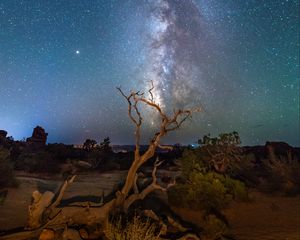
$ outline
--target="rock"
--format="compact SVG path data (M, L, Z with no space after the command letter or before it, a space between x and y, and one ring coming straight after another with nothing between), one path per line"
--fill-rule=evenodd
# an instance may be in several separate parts
M1 138L5 139L7 135L7 131L3 130L0 130L0 138Z
M265 148L269 154L270 151L275 151L273 152L277 155L286 155L288 151L292 151L293 149L290 145L284 142L266 142L265 147Z
M87 162L82 160L78 160L78 161L73 162L75 166L81 169L89 169L93 166L91 164Z
M80 235L82 239L88 239L89 237L89 235L86 229L82 228L79 230L79 235Z
M4 144L6 141L7 132L4 130L0 130L0 145Z
M43 230L40 235L39 238L39 240L55 240L55 232L51 229L43 229Z
M82 238L80 236L79 232L77 230L69 228L70 229L65 229L62 235L62 239L65 240L82 240Z
M48 133L46 133L44 129L42 127L38 126L34 128L32 135L29 139L28 137L26 141L27 142L31 144L35 144L43 146L46 144Z

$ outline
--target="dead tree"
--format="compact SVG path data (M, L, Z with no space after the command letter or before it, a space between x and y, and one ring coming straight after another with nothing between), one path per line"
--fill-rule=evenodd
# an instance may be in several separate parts
M136 92L132 91L127 97L121 89L122 88L117 88L123 97L127 100L128 104L128 114L131 120L135 126L135 145L134 160L128 172L125 184L120 192L118 192L117 203L122 205L127 198L128 194L135 184L136 175L139 168L148 160L153 157L157 148L166 149L172 149L172 146L162 146L160 143L161 139L169 132L179 129L186 120L191 117L192 113L200 110L198 109L178 110L174 111L172 116L168 116L164 111L159 105L160 104L155 103L152 91L154 88L153 83L149 91L149 98L146 98L144 93ZM154 134L154 136L150 142L147 151L141 155L140 150L141 128L143 120L138 105L140 103L144 104L147 106L152 108L158 112L160 119L160 124L159 131ZM153 173L156 169L154 166Z
M121 190L116 192L115 198L109 201L96 206L87 203L80 206L74 205L59 207L59 204L67 187L73 182L75 176L68 180L63 184L55 198L51 195L48 204L42 204L37 200L29 208L30 215L27 228L28 230L24 232L0 237L0 239L16 239L20 240L30 236L37 236L45 227L55 229L67 226L80 225L92 226L100 223L104 229L106 225L110 214L113 210L118 209L126 211L135 201L143 199L150 193L156 190L160 190L164 191L174 183L169 184L167 187L163 187L157 183L156 170L162 162L156 161L152 173L152 183L140 191L137 186L139 168L147 161L154 156L157 148L167 149L171 149L171 146L163 146L159 143L163 137L170 132L179 129L185 121L191 117L193 112L200 111L200 109L174 110L172 116L168 116L162 108L156 103L152 92L154 88L153 83L147 95L138 91L133 91L127 96L119 86L117 89L126 100L128 104L128 114L135 127L135 143L134 160L128 172L124 185ZM142 104L155 110L159 116L160 125L158 130L149 143L148 149L142 154L140 150L141 130L143 119L139 108L141 103Z

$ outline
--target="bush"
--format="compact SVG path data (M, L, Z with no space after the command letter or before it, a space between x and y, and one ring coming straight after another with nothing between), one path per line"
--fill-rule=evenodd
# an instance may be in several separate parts
M206 143L205 147L201 147L184 151L182 158L180 159L182 171L181 181L179 183L168 191L170 204L191 209L204 210L209 213L213 210L219 211L225 208L232 199L237 200L248 200L248 195L245 184L243 182L234 179L224 173L218 173L215 168L211 166L211 151L207 149L208 146L214 148L216 143L221 150L221 146L226 146L227 142L233 142L234 148L238 141L236 139L238 135L231 134L223 135L221 133L219 138L204 137L202 143ZM211 141L215 144L208 144L207 141ZM234 140L231 141L231 135ZM232 164L231 170L234 169Z
M141 216L135 215L131 220L127 218L121 217L120 216L111 222L109 222L105 231L105 237L110 240L159 240L159 233L157 233L157 229L156 225L149 220L150 219L145 220L140 217Z
M239 164L235 165L232 169L230 176L234 178L244 182L248 188L249 187L256 188L259 183L259 175L261 175L262 169L263 168L258 167L255 162L256 162L255 155L251 153L249 154L244 154Z
M197 172L199 173L193 172L185 183L178 184L176 185L168 191L168 197L170 204L175 206L198 210L203 210L207 212L214 210L220 211L226 207L232 199L240 200L244 200L248 199L248 195L245 186L242 182L230 178L230 177L219 174L213 172L205 173Z
M17 184L15 177L14 179L13 168L12 164L10 161L9 157L10 155L8 150L3 148L0 148L0 189L6 187L15 187Z
M59 162L53 159L49 153L45 152L39 152L35 153L22 153L18 158L16 166L16 169L20 170L24 170L30 172L41 172L56 173L60 171L59 166Z
M214 215L208 215L205 219L203 227L204 231L204 235L209 239L224 239L224 235L228 234L228 228L226 224L221 220Z

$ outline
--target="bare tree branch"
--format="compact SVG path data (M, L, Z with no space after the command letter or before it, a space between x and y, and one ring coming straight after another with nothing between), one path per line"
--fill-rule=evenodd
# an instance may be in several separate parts
M61 187L58 195L54 202L46 209L46 211L50 211L52 210L59 205L60 201L61 201L64 194L69 185L73 183L75 178L76 178L76 175L73 175L70 179L66 180L62 186Z
M174 147L166 145L162 145L158 144L158 147L161 149L166 150L170 150L170 151L174 149L172 148Z
M152 183L140 192L139 192L132 194L125 200L124 205L124 209L126 212L131 205L131 204L138 200L142 200L143 199L148 195L155 190L167 191L167 189L174 185L176 181L172 181L174 182L168 184L167 187L163 187L157 183L157 179L156 174L157 169L163 162L164 161L159 161L158 158L157 158L154 164L154 166L152 172Z
M150 95L150 101L153 102L154 102L154 99L152 91L153 91L154 87L153 81L151 79L150 84L151 82L151 87L148 91Z

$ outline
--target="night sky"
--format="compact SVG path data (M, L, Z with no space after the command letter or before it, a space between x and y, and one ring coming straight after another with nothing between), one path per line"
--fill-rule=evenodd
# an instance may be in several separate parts
M264 144L266 140L277 141L285 141L292 145L300 146L299 133L299 1L291 0L96 0L0 0L0 129L4 129L17 140L31 135L33 127L41 124L49 134L48 142L81 143L87 138L93 138L99 141L108 135L113 144L133 144L133 127L127 115L127 104L114 87L121 86L125 93L132 89L146 91L149 86L149 81L153 80L155 87L155 100L168 112L175 108L201 106L203 111L194 115L192 120L187 122L182 129L167 136L165 142L172 143L193 143L207 133L215 134L237 130L244 145ZM143 138L147 142L157 126L156 115L146 108L145 112Z

